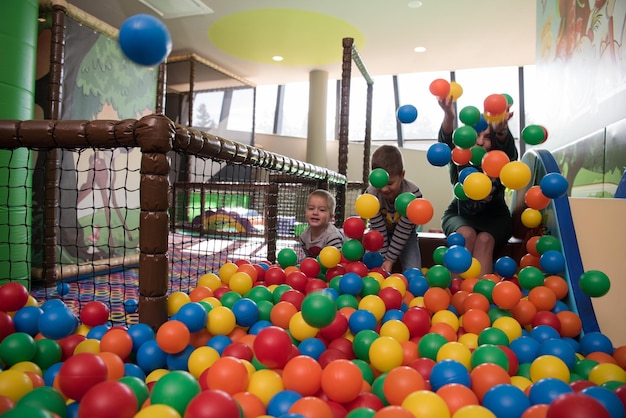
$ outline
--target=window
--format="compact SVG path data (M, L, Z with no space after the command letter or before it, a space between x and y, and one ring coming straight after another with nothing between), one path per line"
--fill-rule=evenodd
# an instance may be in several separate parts
M255 120L255 130L257 133L268 134L274 134L274 124L276 108L278 85L264 85L256 87L256 97Z
M206 92L198 92L195 96L193 103L194 112L193 117L193 127L207 131L217 128L220 122L222 105L224 95L224 91L214 91Z
M309 83L304 81L303 83L291 83L285 85L283 108L282 126L280 126L277 133L281 135L287 136L307 138L308 110Z
M232 92L232 99L227 126L228 130L247 132L252 132L253 128L254 91L253 87L245 89L237 89Z

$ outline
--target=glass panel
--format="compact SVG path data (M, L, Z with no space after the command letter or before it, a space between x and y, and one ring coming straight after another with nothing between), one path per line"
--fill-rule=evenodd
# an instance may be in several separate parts
M231 107L227 124L227 129L230 130L246 132L252 132L253 124L254 94L254 89L250 88L251 89L239 89L233 91Z
M194 127L201 130L209 132L210 130L218 127L220 121L222 104L224 95L224 91L215 91L213 92L198 92L195 97L193 103L194 107L193 122Z
M256 88L255 132L266 134L274 134L274 123L276 107L278 85L263 85Z
M307 138L308 110L309 83L304 81L303 83L293 83L285 85L282 126L280 128L278 133L285 136L299 137Z
M397 140L397 130L393 78L392 76L380 76L373 78L374 82L373 89L372 118L372 140Z

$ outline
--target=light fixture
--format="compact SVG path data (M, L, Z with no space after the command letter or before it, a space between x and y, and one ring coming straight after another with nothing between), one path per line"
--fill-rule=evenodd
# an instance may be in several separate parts
M422 46L419 46L414 48L414 51L418 53L422 53L426 51L426 48Z
M278 62L283 61L284 58L281 56L277 55L272 57L272 60Z
M178 18L181 17L211 14L215 12L201 1L203 0L179 0L175 1L167 0L137 0L141 3L147 6L157 13L161 18L166 19Z
M409 1L407 5L410 8L418 8L422 6L424 4L420 1L414 0L410 1Z

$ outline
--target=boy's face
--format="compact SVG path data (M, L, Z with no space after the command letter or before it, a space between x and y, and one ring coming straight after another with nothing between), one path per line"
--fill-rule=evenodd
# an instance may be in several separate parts
M331 222L333 215L330 211L327 201L324 197L314 195L308 198L305 215L307 223L313 228L326 226Z
M394 201L400 193L401 189L401 184L404 178L404 171L399 175L390 175L387 185L380 189L382 194L384 198L390 201Z

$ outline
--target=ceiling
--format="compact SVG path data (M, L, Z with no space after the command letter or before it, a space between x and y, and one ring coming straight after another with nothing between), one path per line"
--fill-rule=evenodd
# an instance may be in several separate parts
M472 68L527 65L535 62L536 0L424 0L420 2L406 0L193 0L206 4L214 13L167 19L163 19L172 37L172 55L194 53L256 85L307 81L312 70L327 71L330 79L341 79L342 37L352 37L371 76ZM117 28L130 16L145 13L160 17L155 11L137 0L67 0L71 4ZM274 55L283 55L283 62L271 61ZM418 46L425 47L426 52L418 53L413 50ZM409 7L419 2L422 7ZM169 0L171 4L182 0Z

